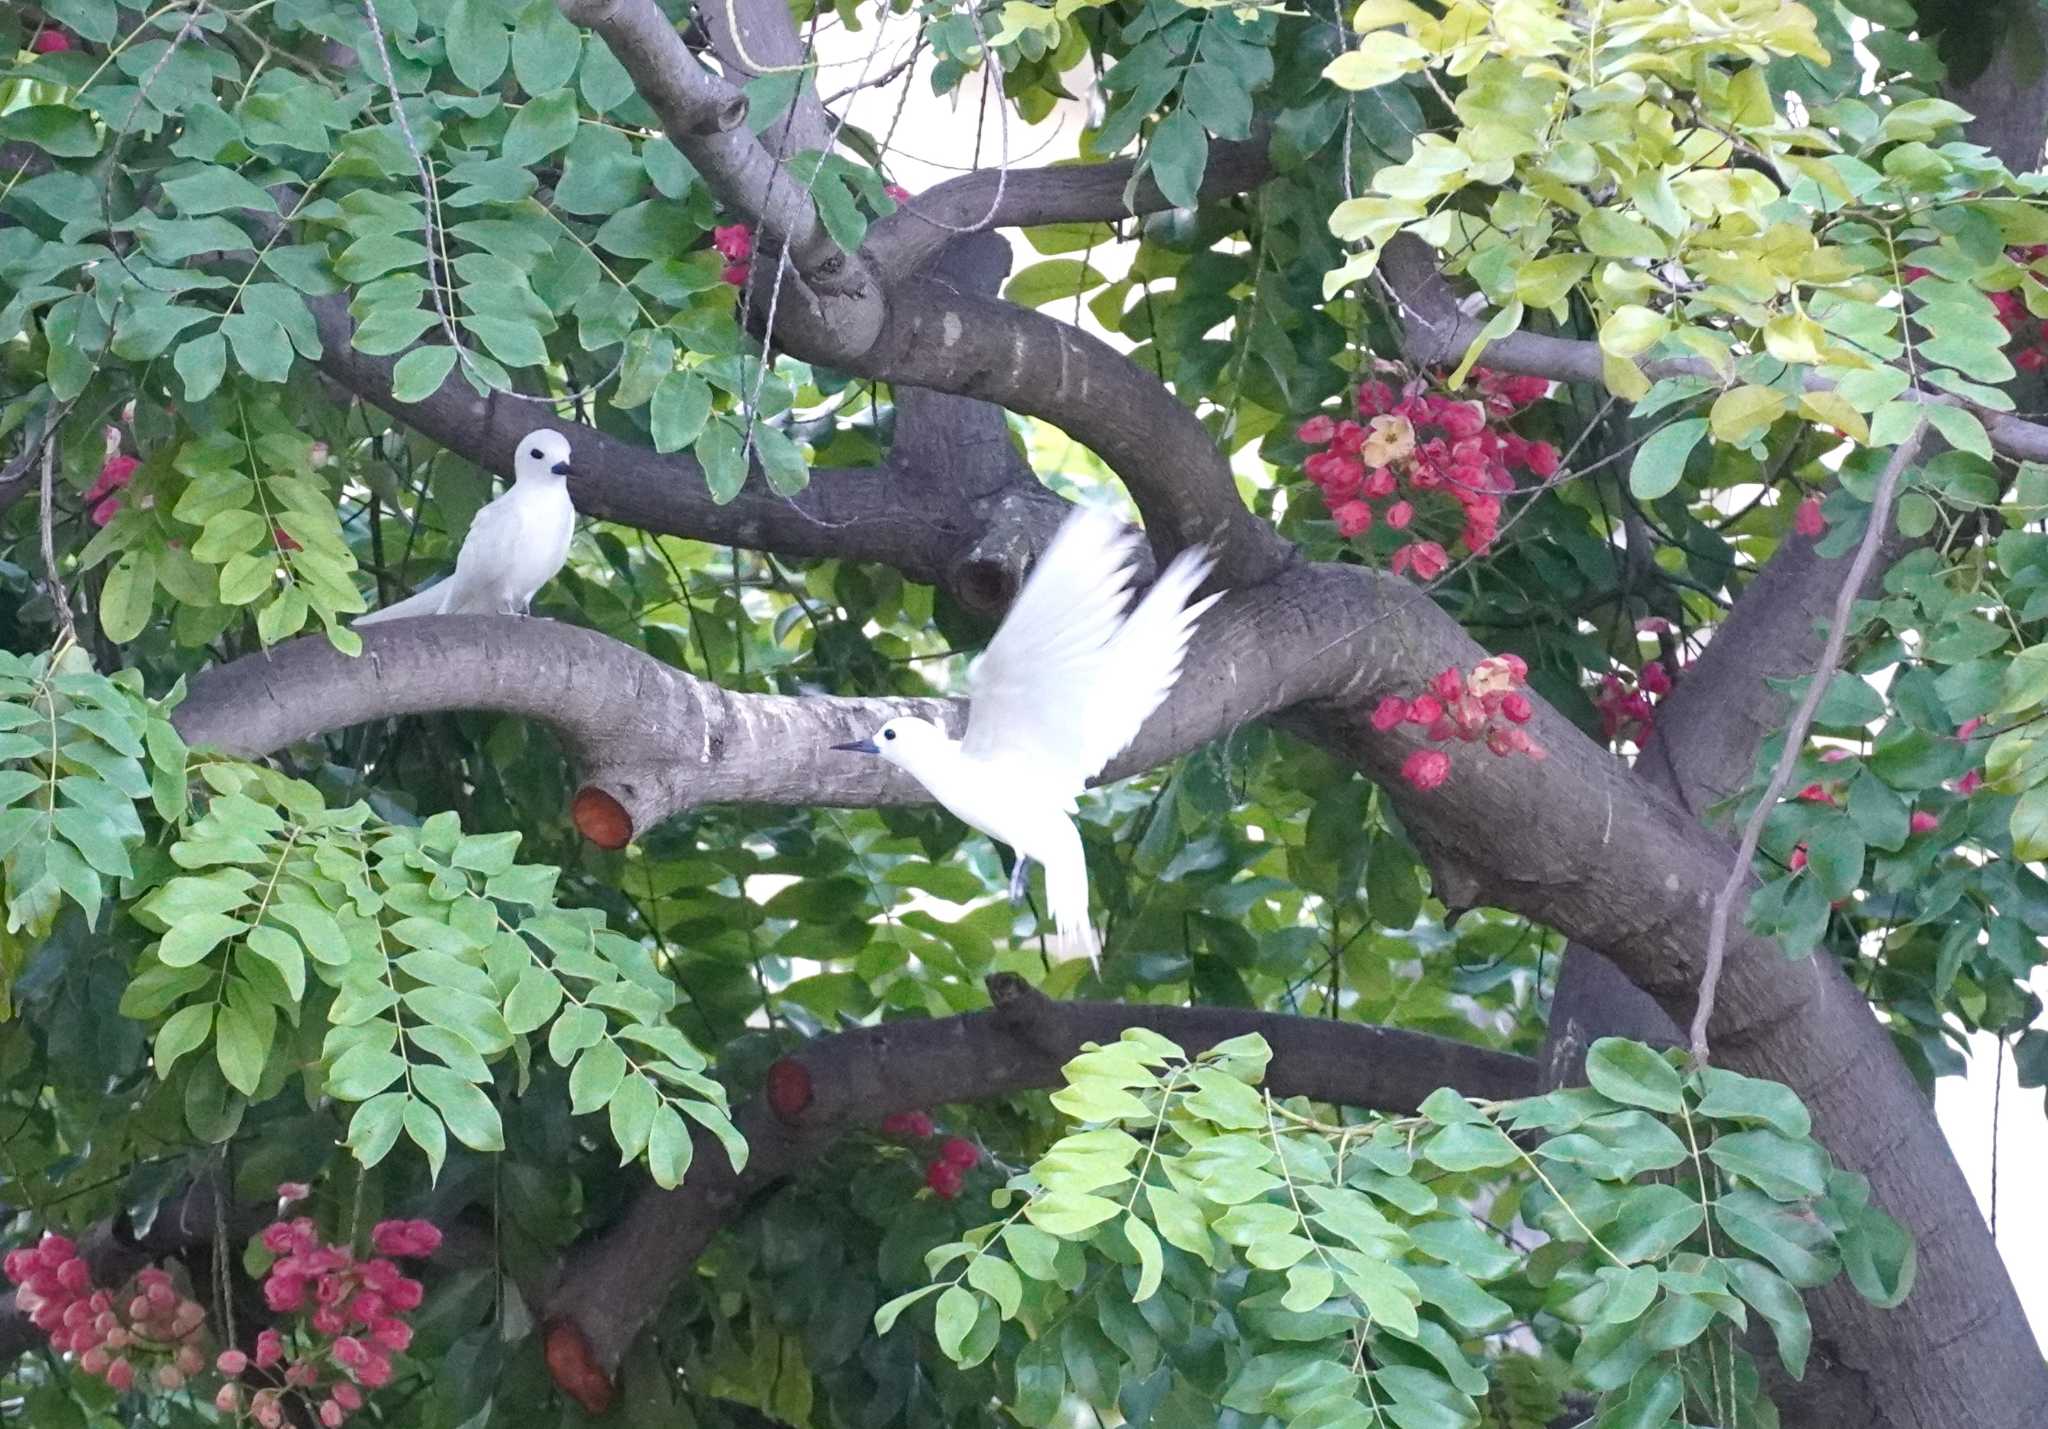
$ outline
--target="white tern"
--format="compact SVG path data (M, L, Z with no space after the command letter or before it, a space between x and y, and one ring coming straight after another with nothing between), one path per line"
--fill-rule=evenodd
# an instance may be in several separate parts
M514 486L478 511L461 547L452 576L394 604L357 618L355 625L439 614L490 613L526 614L536 593L563 567L572 536L576 513L567 491L570 451L568 440L558 432L541 428L521 439L514 460Z
M1068 517L1031 572L992 641L968 670L970 705L964 738L956 741L922 718L898 717L884 723L866 740L833 748L879 756L911 774L935 800L969 826L1012 848L1017 857L1009 891L1021 903L1030 861L1043 865L1057 958L1098 957L1100 947L1090 917L1088 880L1083 845L1071 817L1087 781L1130 745L1177 681L1196 620L1219 596L1187 604L1212 569L1212 559L1200 546L1178 553L1127 618L1136 539L1113 515L1082 506Z

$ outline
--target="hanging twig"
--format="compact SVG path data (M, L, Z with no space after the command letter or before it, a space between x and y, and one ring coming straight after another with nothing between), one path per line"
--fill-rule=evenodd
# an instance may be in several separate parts
M65 586L56 561L53 532L54 478L56 447L56 428L54 422L42 441L42 460L40 506L40 538L46 588L55 611L62 644L78 644L78 639Z
M1869 574L1888 527L1893 499L1904 472L1914 459L1926 434L1927 422L1923 417L1897 446L1875 485L1865 530L1835 600L1830 630L1813 676L1785 732L1783 747L1769 784L1745 824L1729 875L1712 906L1705 962L1690 1032L1691 1059L1696 1068L1708 1061L1708 1031L1726 951L1728 924L1735 902L1743 893L1766 821L1789 784L1811 726L1846 644L1853 606Z

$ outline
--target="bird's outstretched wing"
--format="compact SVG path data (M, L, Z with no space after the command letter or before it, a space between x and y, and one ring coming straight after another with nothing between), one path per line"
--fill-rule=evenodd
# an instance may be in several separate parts
M1069 803L1109 760L1129 746L1177 678L1194 620L1210 602L1187 608L1185 603L1209 572L1211 561L1199 550L1180 554L1126 620L1135 544L1133 534L1108 512L1082 507L1069 517L1030 574L1000 629L969 673L971 705L962 751L976 758L1016 758L1047 780L1046 793Z

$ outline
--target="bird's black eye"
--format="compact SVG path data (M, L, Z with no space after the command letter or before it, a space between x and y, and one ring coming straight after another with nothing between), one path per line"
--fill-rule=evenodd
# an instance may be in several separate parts
M896 732L893 730L884 730L883 735L884 739L892 741L896 738Z
M536 459L541 459L543 456L542 450L536 447L529 450L529 455Z

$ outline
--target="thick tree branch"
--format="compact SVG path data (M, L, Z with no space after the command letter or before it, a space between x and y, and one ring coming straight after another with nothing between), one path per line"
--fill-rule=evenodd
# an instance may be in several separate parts
M1524 1094L1534 1086L1535 1068L1527 1059L1420 1034L1357 1024L1237 1010L1051 1001L1012 975L990 978L991 1010L929 1021L895 1021L815 1039L790 1057L812 1099L797 1115L785 1119L757 1097L737 1115L750 1149L746 1171L735 1175L718 1145L700 1134L690 1175L677 1191L645 1191L618 1225L576 1252L546 1311L579 1325L607 1372L715 1234L741 1206L762 1191L815 1165L841 1137L872 1127L893 1111L982 1101L1060 1085L1060 1068L1088 1042L1111 1043L1128 1027L1150 1027L1193 1054L1230 1037L1257 1031L1275 1052L1265 1082L1276 1094L1389 1111L1411 1111L1434 1089L1448 1084L1469 1095L1502 1098Z
M1172 207L1149 175L1141 181L1129 207L1124 199L1135 161L1126 159L1094 164L1013 170L1005 175L983 169L946 182L914 197L902 210L875 224L865 245L877 271L889 282L912 274L959 230L978 225L988 228L1028 227L1054 223L1116 220ZM1204 201L1214 201L1258 187L1273 175L1266 136L1260 134L1249 140L1221 142L1211 146L1199 196Z
M1218 583L1245 585L1263 578L1291 560L1293 548L1245 509L1226 459L1193 414L1160 383L1104 342L1035 312L957 292L936 278L910 277L885 287L864 254L846 254L825 235L810 197L745 125L740 93L700 66L652 0L557 0L564 14L605 40L663 120L670 140L692 161L721 200L760 217L766 235L786 244L796 271L819 303L778 303L774 341L796 356L860 376L989 400L1011 411L1050 420L1098 454L1126 484L1141 510L1156 553L1163 557L1198 542L1216 552ZM757 261L755 289L769 262Z
M808 190L746 124L747 100L738 88L704 67L688 50L675 27L652 0L556 0L563 14L573 23L596 32L630 74L638 91L660 117L668 137L696 168L712 193L730 208L756 216L765 245L786 252L805 294L780 306L779 334L798 336L827 363L845 367L871 347L883 321L883 288L861 255L847 252L827 233ZM774 270L773 256L765 254L756 271L764 275Z
M1485 652L1414 587L1356 567L1294 567L1255 589L1231 594L1203 620L1181 687L1110 776L1158 762L1272 710L1386 787L1449 904L1504 906L1599 948L1678 1019L1692 1012L1714 889L1733 857L1727 844L1544 706L1529 730L1551 752L1545 761L1464 753L1449 783L1421 794L1397 776L1417 737L1373 731L1366 716L1377 694L1414 688L1445 666L1469 667ZM309 638L200 676L179 718L189 740L243 749L402 709L478 707L549 717L567 733L589 780L632 816L610 830L621 843L649 817L706 800L855 804L916 800L917 790L825 747L892 711L955 717L951 704L735 696L716 690L589 632L499 617L402 622L367 632L365 656L353 662ZM1905 1307L1878 1312L1849 1291L1830 1295L1826 1333L1878 1353L1858 1366L1901 1424L1938 1425L1956 1402L1980 1403L1978 1357L2024 1366L2025 1323L1991 1240L1953 1210L1969 1193L1924 1102L1867 1003L1826 957L1790 960L1773 944L1738 931L1731 941L1712 1033L1724 1064L1791 1084L1813 1107L1820 1135L1843 1163L1871 1176L1875 1198L1916 1231L1926 1274ZM1980 1321L1987 1300L2002 1307L1998 1326L1962 1336L1955 1327Z
M761 479L751 479L733 500L721 505L710 497L701 465L692 456L664 455L557 416L548 408L498 393L482 398L457 375L421 401L406 403L391 396L391 373L397 358L365 355L351 345L354 325L342 296L310 300L323 343L319 367L329 378L448 449L489 470L508 471L517 442L537 426L551 426L570 439L576 473L570 492L580 514L645 530L794 556L833 555L888 564L918 579L945 584L948 561L974 526L964 499L950 509L920 501L925 523L905 521L906 485L886 468L816 470L805 490L790 498L777 495Z

